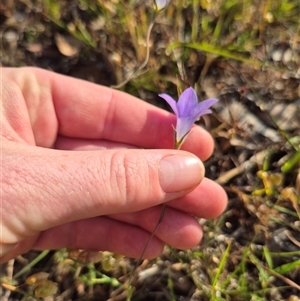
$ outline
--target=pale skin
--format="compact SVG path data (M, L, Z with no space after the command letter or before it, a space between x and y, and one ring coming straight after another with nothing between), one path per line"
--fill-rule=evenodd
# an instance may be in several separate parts
M174 115L144 102L130 95L112 89L36 68L1 68L1 141L0 262L4 262L32 249L44 250L66 247L93 250L106 250L132 257L139 257L160 215L162 203L167 203L165 216L144 254L144 258L153 258L160 254L165 243L180 249L188 249L197 245L201 240L203 233L195 217L214 218L222 213L227 203L226 193L217 183L204 177L204 168L200 160L204 161L211 156L214 146L213 140L209 133L196 125L180 150L173 150L173 126L177 122ZM174 166L180 171L176 173L170 172ZM166 162L167 162L168 173L163 173Z

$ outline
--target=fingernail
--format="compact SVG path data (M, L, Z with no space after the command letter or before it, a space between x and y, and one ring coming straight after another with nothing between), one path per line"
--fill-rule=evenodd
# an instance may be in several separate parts
M201 161L197 157L177 155L165 157L160 161L159 166L159 174L160 182L162 189L166 192L178 192L191 189L197 186L201 181L204 175L204 167Z

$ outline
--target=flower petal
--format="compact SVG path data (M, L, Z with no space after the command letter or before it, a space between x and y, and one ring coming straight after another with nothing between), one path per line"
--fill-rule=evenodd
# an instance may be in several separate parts
M197 95L195 91L192 87L190 87L185 90L184 91L179 98L177 105L178 106L179 114L180 117L185 117L190 116L191 112L197 107L198 103L198 99Z
M196 106L193 111L192 111L190 115L194 120L195 121L200 118L200 117L204 115L209 114L212 112L209 108L213 105L219 100L217 99L207 99L197 104L197 108Z
M172 97L167 94L159 94L159 96L163 98L170 105L177 117L176 132L176 147L180 147L190 131L193 124L197 120L203 115L211 113L210 107L218 101L217 99L209 99L198 103L198 98L196 93L192 87L185 89L179 98L177 103Z
M192 126L195 121L195 120L189 117L182 117L177 119L176 130L176 140L177 142L181 141L184 136L189 132Z
M167 94L163 93L164 94L159 94L159 97L163 98L171 107L173 111L176 115L178 118L179 116L179 112L178 108L177 103L172 97Z

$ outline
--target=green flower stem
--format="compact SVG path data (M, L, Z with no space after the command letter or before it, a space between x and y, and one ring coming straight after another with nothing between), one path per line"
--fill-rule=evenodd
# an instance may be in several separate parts
M138 266L141 264L142 260L143 257L150 243L158 229L163 220L165 213L166 207L166 203L163 203L159 218L156 224L154 229L148 239L138 260L130 274L129 281L128 289L130 293L130 297L126 299L128 300L126 301L130 301L130 298L133 292L132 291L132 287L131 287L133 276ZM179 141L181 142L175 142L174 145L174 149L180 149L181 146L183 142L183 140Z
M41 253L33 260L23 268L17 273L14 276L15 279L22 275L26 272L28 271L35 265L45 257L46 257L50 250L45 250Z

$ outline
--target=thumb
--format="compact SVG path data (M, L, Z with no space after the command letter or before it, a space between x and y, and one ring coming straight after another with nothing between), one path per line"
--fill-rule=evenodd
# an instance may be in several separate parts
M66 151L29 147L20 149L15 143L9 149L5 149L3 175L5 180L4 198L8 200L3 205L3 239L8 243L13 243L44 230L73 221L103 215L139 211L185 195L200 183L204 175L204 167L200 160L190 153L178 150L131 150L126 149L91 151Z

